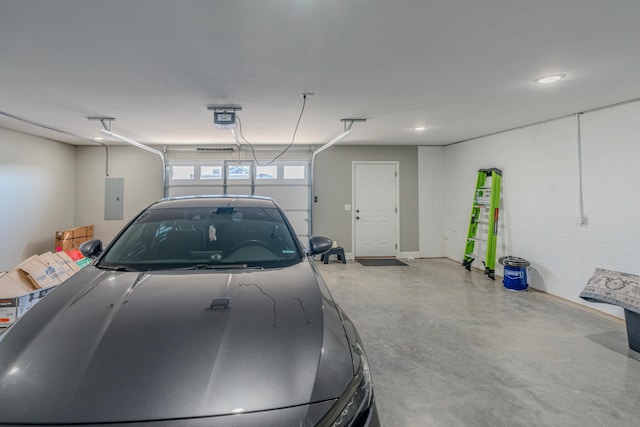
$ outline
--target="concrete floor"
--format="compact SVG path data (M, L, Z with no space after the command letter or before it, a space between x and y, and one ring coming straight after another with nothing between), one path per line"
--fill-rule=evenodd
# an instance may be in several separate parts
M333 296L354 321L364 342L371 366L380 417L383 426L640 426L640 353L629 350L623 321L540 292L506 290L500 280L492 281L478 271L468 272L456 262L444 259L409 260L407 267L364 267L353 261L343 264L332 261L327 265L318 263Z

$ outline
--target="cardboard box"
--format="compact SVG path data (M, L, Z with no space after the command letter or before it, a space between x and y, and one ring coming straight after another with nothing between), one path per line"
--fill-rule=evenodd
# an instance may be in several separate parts
M58 285L81 269L85 265L91 262L91 259L81 258L74 260L67 254L63 252L55 253L48 252L41 255L28 258L11 271L0 273L0 327L9 327L36 303Z
M74 239L83 238L92 238L93 236L93 225L88 225L79 227L73 229L73 237Z
M8 272L2 272L0 275L0 298L12 298L38 289L24 276L20 276L19 270L15 269Z
M56 231L55 238L55 252L68 251L68 250L77 249L82 242L93 239L93 225L86 225L66 230Z
M0 329L11 325L23 315L46 295L56 287L54 286L44 289L39 289L10 298L0 297ZM0 282L0 295L3 295L2 286Z
M56 231L56 239L59 240L64 240L73 239L74 231L74 229L68 229L70 230Z
M10 326L32 306L32 294L28 293L15 298L0 298L0 327L4 328Z
M36 288L43 288L61 283L61 278L64 277L65 279L70 276L62 270L56 270L55 266L53 266L41 261L36 257L25 262L19 265L18 268L27 274L27 278L31 281Z
M63 252L54 253L50 252L41 255L37 258L41 262L51 265L58 270L66 273L68 277L67 278L79 271L80 267L75 263L67 253ZM63 277L64 273L60 276ZM66 281L66 278L62 279Z

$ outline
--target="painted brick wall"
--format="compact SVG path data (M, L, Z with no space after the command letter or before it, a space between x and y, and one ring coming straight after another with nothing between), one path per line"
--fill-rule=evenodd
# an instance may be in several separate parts
M583 196L586 225L579 225L579 182L578 118L570 117L449 146L445 150L445 252L447 257L460 261L463 254L477 169L497 166L503 170L503 190L497 256L512 255L524 257L533 263L529 271L529 286L622 317L622 310L614 306L587 303L579 299L579 294L597 266L640 275L640 102L583 114L580 118ZM496 265L497 273L502 274L501 266Z

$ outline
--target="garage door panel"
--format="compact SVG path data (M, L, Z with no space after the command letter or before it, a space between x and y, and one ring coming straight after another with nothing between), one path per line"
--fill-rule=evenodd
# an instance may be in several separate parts
M308 211L291 210L283 209L286 215L293 227L296 233L300 236L302 235L307 236L308 234Z
M171 169L176 168L188 169L189 175L170 175L167 191L168 196L173 197L196 195L255 195L273 198L284 211L301 241L307 246L308 241L310 210L310 201L309 162L305 160L299 161L279 161L270 167L261 167L259 170L253 161L242 161L240 167L237 163L224 160L218 161L180 159L168 162ZM239 167L249 173L241 176L231 169ZM269 175L268 180L264 175Z
M177 197L197 195L219 195L224 194L224 190L222 186L170 186L168 189L168 197Z
M230 195L251 195L252 193L252 189L250 185L246 186L232 185L228 185L227 188L227 194Z
M260 186L256 185L255 190L255 194L260 196L271 197L277 202L279 206L285 210L288 209L308 209L308 204L309 190L307 186Z

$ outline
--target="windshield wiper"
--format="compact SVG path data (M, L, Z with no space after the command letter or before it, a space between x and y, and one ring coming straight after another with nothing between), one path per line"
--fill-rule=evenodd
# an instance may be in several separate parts
M175 269L178 270L217 270L240 269L263 269L262 267L256 266L249 266L245 263L225 264L207 264L199 263L201 264L196 264L188 267Z
M116 271L131 272L135 272L139 270L131 269L131 268L120 265L112 266L107 266L100 264L95 266L100 269Z

